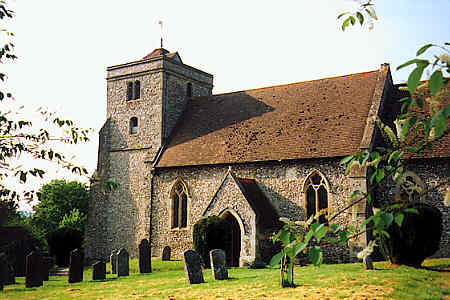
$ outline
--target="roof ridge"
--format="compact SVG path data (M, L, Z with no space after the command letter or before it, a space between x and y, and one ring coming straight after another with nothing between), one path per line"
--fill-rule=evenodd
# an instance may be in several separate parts
M372 73L381 71L378 69L370 71L355 73L350 74L321 78L312 80L302 81L290 83L276 85L257 88L251 89L243 90L228 92L206 96L202 96L192 97L195 98L201 98L205 97L218 96L244 92L253 91L263 90L266 89L290 86L303 83L308 83L325 80L341 78L358 75Z

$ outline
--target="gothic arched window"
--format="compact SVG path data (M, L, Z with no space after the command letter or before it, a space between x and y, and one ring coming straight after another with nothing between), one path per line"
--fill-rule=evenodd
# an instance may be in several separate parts
M328 209L328 185L326 180L324 176L318 171L314 171L309 175L305 181L303 190L305 195L305 203L306 215L307 219L314 215L321 210ZM328 212L327 212L319 217L319 223L327 223L327 218Z
M395 190L396 199L399 200L411 202L415 202L423 200L422 192L425 190L425 186L420 177L413 172L409 171L404 171L402 178L399 179L396 186L396 192Z
M187 98L191 98L192 96L192 84L190 83L187 84L186 92L186 96Z
M137 117L132 117L130 120L130 126L129 124L130 130L130 134L136 134L138 131L138 121Z
M188 195L187 188L184 182L179 178L174 184L172 188L170 197L171 199L171 228L183 228L187 227L188 200Z

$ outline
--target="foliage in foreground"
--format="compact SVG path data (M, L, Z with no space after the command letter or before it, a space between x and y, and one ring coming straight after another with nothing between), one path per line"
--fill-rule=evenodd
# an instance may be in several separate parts
M85 281L77 284L67 284L67 277L53 277L40 288L25 289L23 277L17 278L18 284L5 286L5 290L0 293L0 299L71 299L75 297L81 299L182 299L293 299L355 298L359 299L370 298L407 299L442 299L450 294L450 259L443 259L427 260L424 264L427 268L419 269L403 266L396 269L390 269L386 267L387 262L376 262L374 271L364 271L361 264L323 265L319 268L313 266L295 267L297 273L302 274L295 279L296 288L288 289L282 289L278 282L278 270L272 269L263 269L253 270L246 268L233 268L228 270L231 280L219 281L213 281L210 270L204 270L206 284L190 285L185 278L182 261L171 261L163 262L159 259L152 259L153 273L149 274L138 274L138 260L131 260L130 270L131 276L118 278L114 275L108 274L106 281L92 282L92 269L86 269L84 275Z

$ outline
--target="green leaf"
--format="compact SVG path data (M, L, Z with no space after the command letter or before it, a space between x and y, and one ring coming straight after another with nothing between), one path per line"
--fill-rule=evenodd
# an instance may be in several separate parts
M409 61L408 61L401 65L397 67L397 70L401 70L400 69L415 63L418 64L427 64L428 62L427 60L417 59L413 59Z
M379 168L378 170L377 168L376 175L376 179L377 183L379 183L384 179L385 175L384 169Z
M354 156L352 155L350 155L345 157L340 161L340 165L343 165L350 161Z
M381 217L384 223L386 228L389 227L394 219L393 215L390 213L383 213L382 215L381 213Z
M288 231L283 231L280 237L280 239L285 246L289 244L290 242L290 232Z
M350 17L349 17L343 22L342 26L342 30L345 31L345 28L348 27L351 21Z
M311 247L308 252L309 258L310 258L312 263L316 266L318 266L322 263L323 257L321 248L317 246L313 246L315 247Z
M360 194L360 190L357 190L353 191L353 192L350 197L350 199L352 199L358 195Z
M398 150L394 150L396 151L393 151L390 155L388 159L388 163L389 165L391 161L394 160L394 162L398 161L398 160L403 154L403 152Z
M293 255L294 253L293 257L297 256L300 252L304 250L307 245L308 244L300 242L295 245L294 244L293 251Z
M278 253L273 256L269 263L269 265L272 269L275 265L279 264L279 263L284 255L284 251L282 251Z
M408 89L410 93L410 94L414 94L415 91L418 84L419 83L423 73L424 69L424 67L423 66L419 64L411 73L408 78Z
M423 46L417 51L416 56L418 56L422 54L428 49L434 45L432 44L428 44Z
M401 213L400 213L396 215L394 219L396 224L400 227L401 227L404 217L405 216Z
M352 25L355 25L356 21L354 17L352 16L348 17L350 18L350 21Z
M364 16L359 12L357 12L356 15L361 25L363 25L364 21Z
M441 70L435 70L431 76L428 82L428 85L432 95L436 95L437 92L442 88L443 82L443 75Z
M350 14L350 12L345 12L340 14L339 14L337 18L338 19L345 15Z
M352 157L352 158L348 164L345 171L345 174L348 175L351 169L353 163L355 159L355 157Z
M312 237L313 237L314 233L311 229L310 232L309 230L305 236L304 241L306 243L307 245Z
M319 241L327 234L328 230L328 228L322 224L321 223L322 227L321 227L317 230L315 234L317 241L317 242L321 242Z
M411 208L408 208L404 209L404 212L409 213L419 214L419 211L417 209Z
M330 228L332 233L335 233L342 228L342 225L332 224L331 223Z

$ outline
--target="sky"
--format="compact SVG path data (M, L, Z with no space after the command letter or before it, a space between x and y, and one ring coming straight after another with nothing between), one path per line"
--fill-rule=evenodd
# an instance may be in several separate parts
M200 1L88 0L66 1L44 0L8 0L16 14L12 22L3 25L15 34L16 55L20 58L12 64L2 66L8 73L8 88L13 91L17 103L25 106L27 116L33 120L35 108L43 106L74 122L80 127L93 129L91 143L61 148L69 156L76 155L75 161L85 166L91 174L96 167L98 142L97 134L106 119L106 67L138 60L160 46L161 31L157 21L163 20L164 47L172 52L178 51L184 63L214 75L214 94L317 79L378 69L382 63L389 62L395 83L406 81L411 69L400 72L395 70L398 65L415 57L415 52L423 45L429 43L442 44L450 40L450 0L396 0L373 0L378 19L372 31L358 25L342 32L337 15L354 7L355 2L347 0L212 1ZM54 178L74 178L69 174L50 165L44 183ZM30 205L21 205L26 210Z

